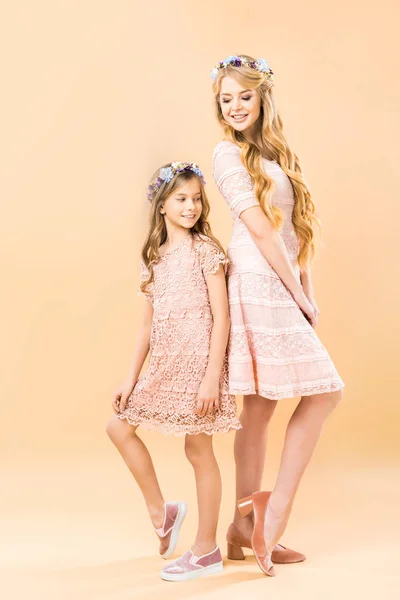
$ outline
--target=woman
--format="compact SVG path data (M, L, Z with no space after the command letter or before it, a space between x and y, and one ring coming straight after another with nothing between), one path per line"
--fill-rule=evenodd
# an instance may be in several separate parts
M252 547L261 568L267 575L274 575L273 562L293 562L304 560L304 556L277 545L287 525L297 488L318 442L325 420L341 399L343 384L327 352L315 332L319 312L313 296L310 267L314 252L314 226L317 222L310 193L304 181L297 157L291 150L282 132L282 121L276 109L273 94L273 74L265 60L242 55L229 57L212 69L213 89L218 120L224 131L225 140L216 146L213 158L214 178L233 214L233 231L228 253L231 263L228 272L228 283L231 329L228 351L230 394L244 394L243 411L240 418L243 429L237 432L235 440L236 490L239 507L227 535L229 558L243 558L242 547ZM297 396L301 398L288 424L278 477L273 492L260 492L267 439L267 428L278 400Z

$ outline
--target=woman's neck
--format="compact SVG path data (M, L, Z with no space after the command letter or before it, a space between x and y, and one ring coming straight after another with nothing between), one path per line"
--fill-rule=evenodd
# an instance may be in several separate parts
M263 144L262 143L262 137L260 123L258 119L251 127L244 131L243 132L244 137L245 135L246 140L261 149Z

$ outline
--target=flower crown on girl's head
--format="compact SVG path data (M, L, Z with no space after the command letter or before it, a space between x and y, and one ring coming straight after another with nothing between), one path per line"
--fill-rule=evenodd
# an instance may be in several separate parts
M272 80L274 77L274 75L268 64L266 60L261 58L255 61L251 61L244 57L240 56L230 56L225 59L216 65L211 72L212 79L215 80L217 76L219 70L225 68L229 65L236 67L246 66L253 69L265 74L267 78Z
M206 182L202 172L199 167L195 163L179 162L174 162L168 167L160 169L159 174L156 180L148 186L147 198L151 203L155 195L162 185L170 182L176 174L182 172L187 171L191 171L197 175L201 178L204 185Z

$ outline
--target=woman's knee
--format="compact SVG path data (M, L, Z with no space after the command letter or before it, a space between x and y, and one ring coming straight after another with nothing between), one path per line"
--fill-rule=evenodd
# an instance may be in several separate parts
M343 398L343 389L339 389L341 390L338 390L329 394L332 408L332 410L334 410Z
M318 410L327 416L334 410L339 403L343 395L343 389L337 391L318 394L313 396L307 397L303 397L300 404L304 404L304 407L309 406L314 410Z
M260 429L263 429L267 427L274 413L277 403L278 402L256 395L244 396L242 418L249 424Z

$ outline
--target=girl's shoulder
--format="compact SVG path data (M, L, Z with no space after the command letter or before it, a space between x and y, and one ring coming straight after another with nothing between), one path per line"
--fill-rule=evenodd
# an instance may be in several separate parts
M194 232L196 233L193 233L193 245L194 249L201 252L210 247L219 249L217 244L211 238L204 234L198 232Z
M198 257L200 266L204 274L214 273L220 264L224 265L224 271L229 263L229 261L225 254L214 240L203 234L195 233L193 237L193 245L194 251Z

